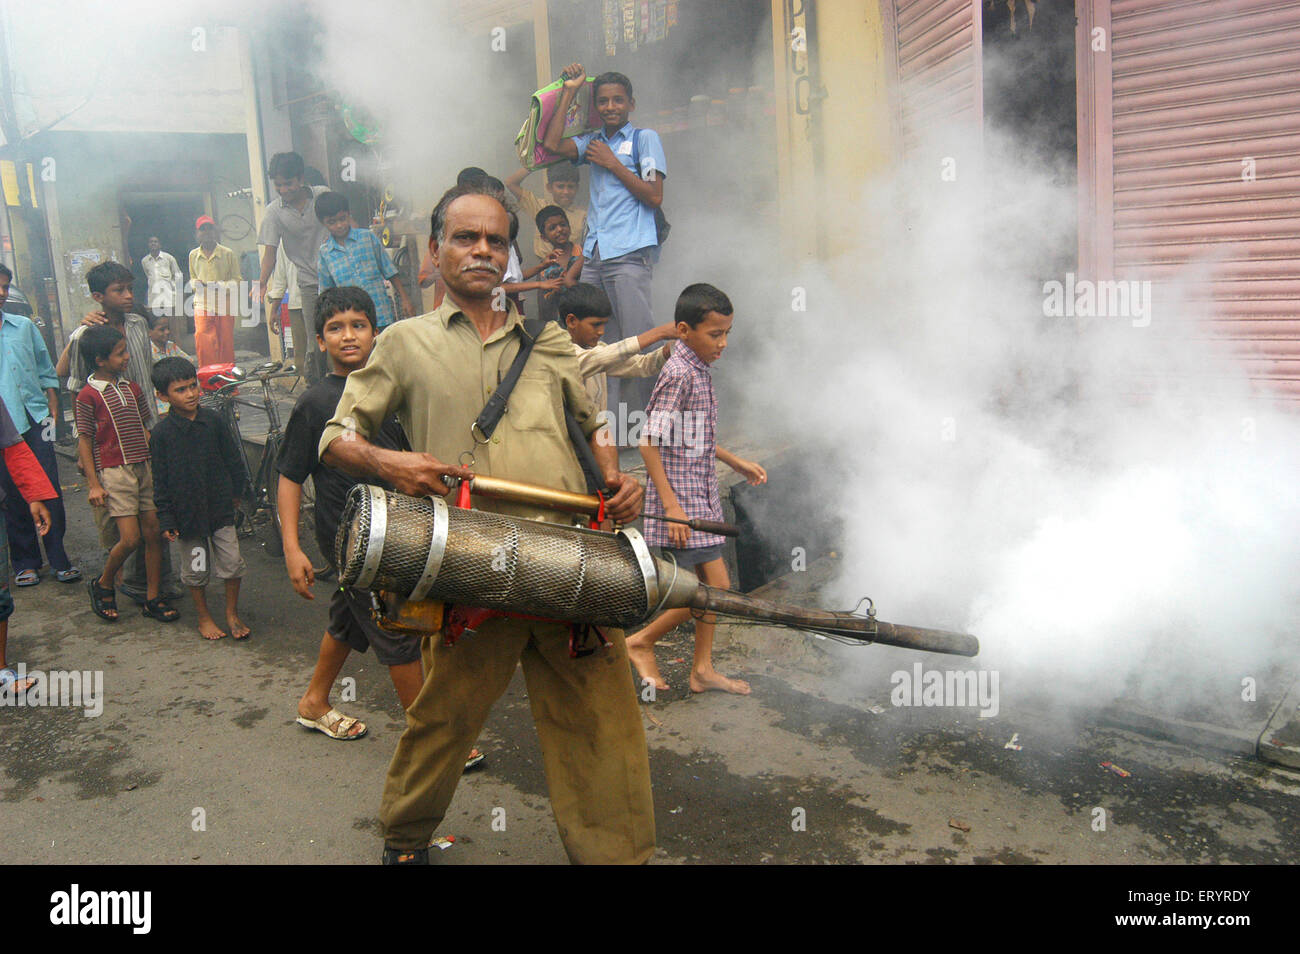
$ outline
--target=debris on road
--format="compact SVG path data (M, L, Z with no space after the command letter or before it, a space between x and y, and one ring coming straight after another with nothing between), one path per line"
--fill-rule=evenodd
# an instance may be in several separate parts
M958 819L950 818L948 821L948 827L967 833L971 831L971 826L967 823Z
M1019 734L1014 732L1012 738L1004 745L1004 749L1019 751L1023 749L1022 745L1018 744Z
M1131 777L1131 773L1125 770L1111 762L1108 761L1099 763L1100 767L1107 769L1116 775L1125 778Z
M455 836L441 836L433 839L430 843L430 847L436 847L441 850L445 850L451 847L455 842Z

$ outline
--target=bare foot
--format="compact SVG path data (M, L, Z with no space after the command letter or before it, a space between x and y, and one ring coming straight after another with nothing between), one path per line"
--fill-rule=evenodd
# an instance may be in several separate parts
M639 676L642 685L648 681L658 690L666 690L670 688L664 680L655 660L653 649L636 645L628 641L627 646L628 656Z
M227 635L216 623L211 617L199 620L199 626L200 634L204 639L212 641L225 637Z
M692 670L690 678L690 689L696 693L714 690L724 691L736 694L746 695L751 693L751 686L745 681L726 677L714 670L710 669L706 671Z
M232 638L238 641L249 638L251 630L245 625L235 616L227 616L227 622Z

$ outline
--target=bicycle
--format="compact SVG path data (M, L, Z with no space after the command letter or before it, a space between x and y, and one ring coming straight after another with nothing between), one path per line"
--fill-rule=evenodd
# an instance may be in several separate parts
M283 558L284 554L281 523L277 505L278 473L276 463L283 441L279 410L271 388L271 380L299 376L292 363L286 367L280 362L268 362L250 371L233 368L228 372L215 374L208 380L221 386L203 393L201 403L215 411L227 428L239 450L240 461L251 497L238 506L236 512L236 531L242 537L260 536L261 543L272 556ZM299 519L299 544L311 562L314 575L319 579L328 579L333 573L331 562L320 550L316 542L314 488L310 478L303 485ZM255 474L251 469L246 448L239 427L239 405L260 409L267 417L268 427L261 460ZM238 388L260 384L262 391L261 401L238 396Z

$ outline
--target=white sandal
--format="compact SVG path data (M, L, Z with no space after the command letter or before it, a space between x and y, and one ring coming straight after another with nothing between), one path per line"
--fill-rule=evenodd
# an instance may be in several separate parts
M315 720L311 720L301 716L296 719L297 723L307 728L319 731L336 740L348 741L361 738L368 732L368 728L356 718L345 716L336 709L331 708L328 712ZM351 729L357 725L361 725L361 731L355 734L349 734Z

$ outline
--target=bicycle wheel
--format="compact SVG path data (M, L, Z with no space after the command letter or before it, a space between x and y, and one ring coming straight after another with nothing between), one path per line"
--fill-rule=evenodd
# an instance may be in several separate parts
M261 527L263 545L271 555L282 558L284 554L283 543L277 506L278 473L274 465L279 451L279 440L272 438L266 443L253 490L255 497L264 503L266 518Z

